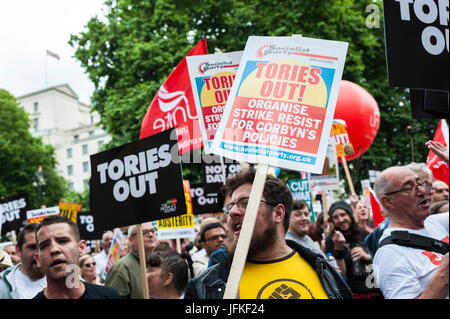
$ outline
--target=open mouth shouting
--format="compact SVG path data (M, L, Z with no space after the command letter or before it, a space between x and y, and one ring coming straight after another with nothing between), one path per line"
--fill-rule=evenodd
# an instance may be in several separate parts
M430 199L429 197L425 197L425 198L419 200L418 202L418 206L422 207L420 208L428 209L430 205Z
M57 270L62 269L63 265L67 264L66 263L64 259L60 258L55 258L50 264L50 268Z
M232 231L234 231L234 236L239 236L242 226L242 221L235 221L237 222L233 222L232 227Z

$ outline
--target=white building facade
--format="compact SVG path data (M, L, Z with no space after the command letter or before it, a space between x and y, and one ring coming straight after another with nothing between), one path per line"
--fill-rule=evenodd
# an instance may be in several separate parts
M100 116L96 113L91 111L91 107L79 101L79 96L66 84L62 84L18 97L19 105L30 115L31 127L31 133L36 137L42 137L44 143L52 145L55 149L58 171L69 183L71 189L78 192L84 191L88 185L90 175L90 155L97 153L102 146L110 141L111 137L99 126Z

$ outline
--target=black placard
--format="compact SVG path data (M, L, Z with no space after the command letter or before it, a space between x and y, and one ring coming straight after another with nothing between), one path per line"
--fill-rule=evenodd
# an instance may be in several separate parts
M400 0L384 0L384 19L386 50L389 85L393 87L400 87L426 89L442 91L449 91L449 85L448 11L448 2L437 0L420 1Z
M190 186L192 203L193 205L193 214L196 215L202 214L217 213L222 212L222 208L219 204L217 194L219 189L212 193L208 193L206 192L204 184L191 184Z
M92 215L90 211L82 211L77 213L77 224L80 234L81 239L88 240L100 240L102 237L104 230L99 231L95 229L94 218L93 213Z
M185 214L187 210L183 187L181 167L177 141L170 139L171 131L169 130L155 135L108 150L91 156L91 183L90 200L91 210L94 220L95 229L99 231L132 225Z
M27 224L26 211L30 209L29 199L27 194L22 194L0 199L0 223L2 223L1 234L4 234L11 231L15 231L18 233L21 229L21 228Z
M449 107L448 92L434 91L428 90L410 89L410 98L411 110L412 118L417 119L437 119L448 118L449 114Z
M210 158L213 160L206 162L202 157L202 166L204 179L204 183L205 191L210 194L212 193L216 193L224 183L224 177L228 178L240 172L241 168L240 164L232 159L225 158L221 164L220 156L215 155Z

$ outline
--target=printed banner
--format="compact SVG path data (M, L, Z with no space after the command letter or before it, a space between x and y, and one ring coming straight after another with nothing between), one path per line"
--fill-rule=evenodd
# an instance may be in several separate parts
M190 186L188 181L183 181L185 200L187 209L185 214L180 216L162 219L157 221L157 238L163 240L167 239L186 238L193 238L195 235L193 213Z
M186 210L186 204L183 189L181 166L177 141L170 138L171 129L106 151L91 155L91 181L90 198L91 212L95 217L94 221L96 230L105 230L132 225L184 214Z
M19 232L21 228L27 224L26 215L26 211L30 209L28 195L26 194L17 195L0 199L0 235L4 234L8 232L13 231Z
M312 202L311 193L309 187L309 183L308 179L295 179L293 180L289 180L288 183L289 188L292 194L293 200L303 200L308 204L310 211L310 218L313 223L316 220L314 212Z
M336 151L336 147L332 139L330 139L328 144L326 156L324 161L324 165L322 170L322 174L317 174L309 173L309 178L311 189L320 189L321 191L332 190L336 190L340 188L339 181L339 172L337 155Z
M248 40L237 72L235 81L226 104L222 119L212 145L212 153L240 161L252 163L263 163L276 167L316 173L321 173L326 151L348 44L343 42L323 40L301 37L263 37L251 36Z
M211 145L215 135L222 116L224 107L228 98L243 51L237 51L228 53L191 56L186 57L187 64L200 126L205 152L209 153Z
M26 213L28 223L39 223L45 218L49 216L56 215L60 215L60 211L58 206L53 206L55 207L44 208L32 210L28 210Z
M78 212L80 212L82 208L82 204L80 204L68 202L59 201L58 205L60 210L60 215L72 220L72 222L77 223L78 219L77 216Z

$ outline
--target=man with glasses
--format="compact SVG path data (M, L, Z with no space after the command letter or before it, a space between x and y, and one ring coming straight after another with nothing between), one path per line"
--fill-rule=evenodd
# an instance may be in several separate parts
M122 299L143 299L142 284L140 273L139 247L137 238L136 225L131 225L128 230L128 239L131 250L127 255L119 259L108 272L105 283L106 286L110 286L116 288ZM141 225L143 235L145 255L148 258L158 243L152 223L148 222Z
M395 244L390 244L379 247L374 257L375 273L376 277L385 298L389 299L438 298L448 298L449 281L448 272L448 253L444 255L438 253L410 247L402 246ZM381 237L380 242L394 231L407 231L411 234L416 234L433 238L448 243L449 225L449 217L448 213L430 216L431 185L429 181L421 179L417 173L408 167L390 167L382 172L376 179L375 190L377 197L391 219L390 224Z
M201 230L200 236L200 240L202 247L206 252L205 256L198 258L193 261L193 267L195 276L197 276L207 269L210 255L214 252L224 247L227 236L225 229L220 222L214 222L205 225Z
M239 292L239 299L288 299L351 298L351 291L335 269L327 263L322 256L292 241L285 241L285 235L289 225L289 215L292 209L292 195L286 185L279 179L269 175L266 180L244 269L240 282ZM251 168L242 171L233 177L227 180L226 187L230 191L231 201L223 209L227 217L230 238L227 248L229 255L225 260L209 268L199 276L193 279L188 285L185 296L186 299L221 299L224 293L233 257L246 211L255 175L255 169Z

